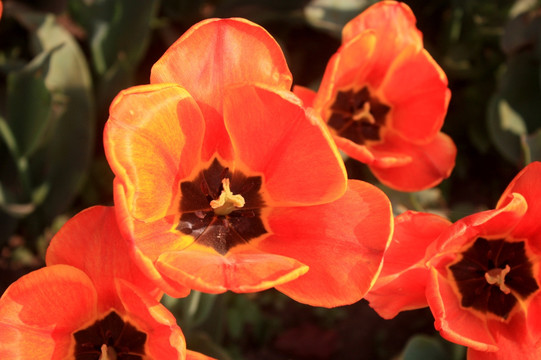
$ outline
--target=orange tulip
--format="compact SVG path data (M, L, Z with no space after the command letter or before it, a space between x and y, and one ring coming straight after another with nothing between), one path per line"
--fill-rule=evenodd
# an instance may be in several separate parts
M429 306L435 318L435 326L446 339L468 347L468 360L510 360L521 359L532 360L541 358L541 326L539 320L541 313L541 221L541 206L538 200L541 196L541 162L535 162L523 169L512 181L499 200L496 209L485 211L468 216L452 224L432 214L411 213L398 217L393 240L386 255L382 275L366 297L378 313L388 318L403 310ZM393 304L398 288L398 304ZM410 252L403 256L405 247Z
M291 84L291 76L278 45L261 27L242 19L210 19L197 24L178 40L152 68L152 85L135 87L124 91L113 101L104 136L106 154L115 176L115 201L120 227L134 249L139 264L169 295L184 296L191 289L213 293L228 291L251 292L274 287L301 302L322 306L337 306L359 300L373 283L392 230L390 203L384 194L372 185L358 181L347 182L345 170L338 152L323 123L305 112L298 98L287 90Z
M456 149L451 139L440 131L446 114L450 96L445 73L423 47L422 36L415 26L416 20L409 7L403 3L392 1L381 1L366 10L347 24L342 31L342 45L329 61L319 89L317 93L305 88L298 87L294 90L304 101L305 105L313 107L327 124L338 147L351 157L368 165L372 172L383 183L400 191L417 191L435 186L450 175L455 163Z
M47 253L48 266L25 275L10 286L0 299L0 359L101 359L202 359L199 354L186 351L184 337L172 314L157 301L159 293L154 285L130 260L130 249L120 235L115 219L114 209L106 207L93 207L82 212L69 221L53 239Z

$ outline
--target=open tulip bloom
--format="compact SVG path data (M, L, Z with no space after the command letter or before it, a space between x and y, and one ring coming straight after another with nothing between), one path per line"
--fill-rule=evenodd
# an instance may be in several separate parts
M383 183L400 191L416 191L433 187L449 176L455 164L456 149L452 140L440 131L446 114L450 95L445 74L435 61L423 47L422 35L415 26L416 20L408 5L392 1L381 1L366 10L347 24L342 31L342 45L329 61L317 94L306 88L296 87L295 92L325 120L339 148L351 157L368 165L372 172Z
M107 207L93 207L78 214L65 225L53 239L47 252L47 267L32 272L24 276L11 285L0 299L0 359L15 359L57 360L64 359L91 360L122 359L126 360L179 359L203 360L208 358L198 353L187 351L183 335L173 315L156 300L162 294L150 280L137 268L130 255L130 249L122 238L116 224L114 209Z
M306 112L299 99L290 92L291 77L281 50L273 38L261 27L242 19L210 19L195 25L174 44L153 67L150 85L134 87L121 92L113 102L104 135L106 155L115 175L114 186L115 202L120 228L135 252L138 265L171 296L185 296L190 288L209 293L258 291L274 287L296 300L309 304L329 307L357 302L372 285L391 235L393 223L389 201L383 193L372 185L359 181L347 181L344 167L338 152L323 123Z
M541 290L541 202L541 162L534 162L522 170L512 181L502 195L495 209L471 215L451 224L435 215L416 213L407 213L397 218L394 238L387 253L381 276L367 298L382 317L390 318L400 311L429 305L435 319L435 325L442 335L453 342L468 346L468 360L535 360L541 358ZM407 249L414 254L405 255L402 250Z

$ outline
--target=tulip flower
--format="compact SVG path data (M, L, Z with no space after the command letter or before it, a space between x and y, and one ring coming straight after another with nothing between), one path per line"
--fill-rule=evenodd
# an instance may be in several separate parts
M511 182L501 197L495 209L473 214L451 224L435 215L425 214L407 214L397 220L396 233L388 251L382 273L386 275L379 279L367 297L377 312L388 318L400 311L423 306L423 293L435 319L435 326L446 339L468 347L468 360L506 360L523 359L532 360L541 358L541 326L539 322L541 311L541 234L541 206L538 200L541 195L541 162L534 162L522 170ZM398 304L392 304L396 289L403 291ZM408 254L402 262L405 247L415 254ZM419 233L418 242L414 239L414 233Z
M411 10L406 4L393 1L382 1L373 5L348 23L342 31L342 45L329 61L317 93L303 87L296 87L295 92L325 120L338 147L351 157L366 164L380 181L392 188L402 191L418 191L435 186L450 175L455 163L456 148L452 140L440 131L446 114L450 96L446 75L430 55L423 47L422 35L415 26L416 20Z
M426 264L433 254L427 250L437 237L452 224L446 218L433 214L412 211L408 211L395 217L393 238L385 255L383 268L374 286L365 297L369 302L371 307L382 317L386 319L394 318L401 311L423 308L428 306L425 293L428 279L430 272Z
M72 359L98 360L113 359L198 359L207 357L186 350L184 337L173 315L157 301L161 293L131 260L130 249L120 235L115 218L114 209L107 207L93 207L78 214L65 225L53 239L47 253L47 267L29 273L12 284L0 298L0 359L35 359L39 360Z
M258 291L274 287L298 301L319 306L337 306L358 301L371 286L381 266L381 260L392 231L390 204L385 195L372 185L358 181L347 181L345 169L338 152L324 124L305 110L296 96L289 91L291 77L282 53L274 39L259 26L242 19L210 19L197 24L178 40L153 67L150 85L134 87L121 92L113 102L104 135L106 156L115 175L114 191L117 216L121 230L135 252L138 264L164 291L173 296L184 296L192 289L210 293Z

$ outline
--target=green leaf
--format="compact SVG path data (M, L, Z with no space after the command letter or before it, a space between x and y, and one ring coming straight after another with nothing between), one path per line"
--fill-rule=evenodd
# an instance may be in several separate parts
M6 216L17 218L23 217L34 211L35 207L31 201L31 189L28 176L28 165L24 158L19 158L16 142L11 130L4 119L0 117L0 150L0 209L6 213Z
M54 114L52 111L52 95L45 83L45 76L48 72L50 60L52 53L60 48L62 44L41 53L36 57L21 70L16 72L9 73L7 79L7 95L8 123L12 133L16 148L12 150L20 157L27 157L40 146L46 129L55 121Z
M196 327L207 320L213 308L216 298L216 294L207 294L192 290L188 296L180 299L173 298L166 295L162 298L162 302L175 316L183 325L184 332L189 332L191 329Z
M216 359L225 360L234 360L227 351L217 343L210 338L206 333L198 331L199 332L193 332L186 336L186 343L188 344L189 350L196 351Z
M519 119L519 117L515 111L505 111L508 109L508 105L501 105L504 104L508 104L500 96L496 95L490 100L488 108L488 129L493 143L500 153L506 158L513 163L519 164L522 155L520 139L518 135L509 130L510 126L516 126L517 130L523 126L523 121ZM505 123L507 127L503 127ZM521 121L522 125L519 125ZM502 118L507 117L507 119Z
M527 132L526 126L522 117L519 113L512 109L506 100L503 100L497 103L498 108L497 110L500 116L500 126L502 130L510 132L518 136L526 134Z
M21 11L18 15L18 19L30 32L35 53L49 53L48 65L43 77L47 89L51 95L51 115L54 121L42 125L44 129L38 146L28 159L33 204L40 206L40 213L50 220L66 209L76 194L86 174L90 161L94 139L94 103L90 73L84 55L72 35L59 25L54 16L26 11Z
M525 152L527 152L527 157L526 164L527 164L533 161L541 161L541 129L538 129L536 132L530 135L523 137L523 144L525 147Z
M108 109L112 99L123 89L130 87L134 84L134 70L131 64L124 57L116 61L112 66L108 68L99 80L97 87L97 99L96 99L99 109Z
M151 22L157 10L158 0L152 0L143 1L134 6L133 0L96 0L91 2L70 1L70 10L74 19L85 28L89 36L94 66L98 74L102 75L120 59L125 59L134 68L138 64L148 45Z
M363 10L369 6L377 2L376 0L312 0L306 7L304 12L307 20L312 26L328 31L340 38L342 29L346 24Z
M450 360L449 356L446 352L441 342L438 338L426 336L427 335L417 335L410 339L406 345L404 350L402 360Z

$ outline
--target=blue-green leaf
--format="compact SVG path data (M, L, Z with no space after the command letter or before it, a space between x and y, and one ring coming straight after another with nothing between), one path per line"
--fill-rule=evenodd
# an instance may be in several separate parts
M409 340L404 350L402 360L450 360L450 356L446 353L441 341L437 338L424 335L417 335Z

